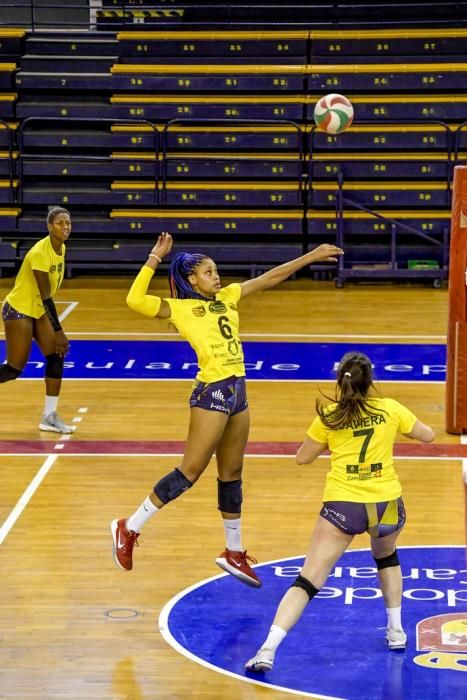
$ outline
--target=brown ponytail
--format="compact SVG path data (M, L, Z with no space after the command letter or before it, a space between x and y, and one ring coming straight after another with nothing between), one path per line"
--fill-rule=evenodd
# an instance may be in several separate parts
M327 398L337 404L332 410L327 409L318 398L316 402L316 410L321 420L325 426L333 430L337 430L349 427L358 427L359 422L366 416L377 415L382 411L375 411L368 402L369 391L374 390L372 365L368 357L360 352L356 351L347 353L341 360L338 368L337 377L336 394L334 399Z

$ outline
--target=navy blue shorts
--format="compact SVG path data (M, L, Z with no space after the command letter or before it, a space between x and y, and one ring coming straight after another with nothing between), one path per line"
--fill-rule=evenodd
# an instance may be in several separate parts
M189 402L191 407L196 407L211 411L223 412L231 417L245 410L248 406L245 377L237 377L233 376L216 382L208 383L200 382L196 379Z
M343 501L324 502L320 515L346 534L355 535L367 532L373 537L379 538L391 534L404 526L406 519L405 507L401 497L395 500L376 503L359 503Z
M27 315L17 311L7 302L4 302L2 310L2 320L18 320L24 318L32 318Z

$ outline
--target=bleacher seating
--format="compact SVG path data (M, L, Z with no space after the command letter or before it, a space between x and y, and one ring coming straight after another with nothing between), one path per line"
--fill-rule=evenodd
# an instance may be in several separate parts
M276 29L278 25L293 27L328 26L359 27L385 24L390 27L394 23L406 22L424 25L436 22L438 26L466 18L464 3L444 1L427 3L420 0L409 2L374 3L369 0L357 2L342 0L338 3L322 2L305 2L298 0L291 5L271 0L256 0L253 5L247 0L233 0L227 4L217 4L210 0L183 0L169 4L152 0L102 0L103 9L97 11L97 24L102 29L126 29L130 27L166 29L186 29L187 25L194 28L231 29L257 29L258 25L263 29Z
M426 276L437 280L445 278L452 168L467 152L465 43L467 31L462 25L458 3L433 3L429 13L423 3L397 3L398 21L395 27L388 9L383 20L381 6L343 2L337 18L335 4L322 4L317 22L317 6L274 6L261 1L254 8L240 2L230 3L228 18L215 5L203 2L162 3L109 1L96 14L97 31L48 32L7 29L0 31L0 225L3 240L36 239L48 204L68 205L73 214L73 233L69 247L69 270L102 269L133 269L141 259L141 251L159 230L173 230L179 246L208 245L222 266L255 272L326 240L340 240L346 249L345 269L339 270L338 282L365 272L395 277L411 276L409 261L429 260L438 270ZM354 102L355 123L347 132L334 136L319 132L313 125L313 108L318 98L328 92L343 92Z

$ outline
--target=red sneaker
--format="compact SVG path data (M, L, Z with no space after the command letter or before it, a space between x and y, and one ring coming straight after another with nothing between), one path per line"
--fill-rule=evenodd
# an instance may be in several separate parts
M247 555L247 551L234 551L226 549L215 561L217 565L225 571L231 574L247 585L254 587L260 587L262 583L250 566L248 562L257 563L257 560Z
M140 533L127 530L126 525L126 519L122 519L112 521L111 526L111 530L113 542L113 554L115 562L119 568L126 570L131 570L133 566L132 557L134 545L139 546L137 540Z

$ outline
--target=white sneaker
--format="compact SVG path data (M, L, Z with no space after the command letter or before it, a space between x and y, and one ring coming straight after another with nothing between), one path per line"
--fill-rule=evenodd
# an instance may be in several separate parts
M269 671L273 668L275 652L271 650L260 649L257 653L253 658L246 662L245 666L246 670L258 672L259 671Z
M389 649L394 650L405 650L407 641L407 636L403 629L399 630L387 628L386 633L386 638L388 645Z
M48 416L43 415L41 421L39 425L40 430L53 432L65 434L69 434L73 432L74 428L64 423L55 411L47 415Z

